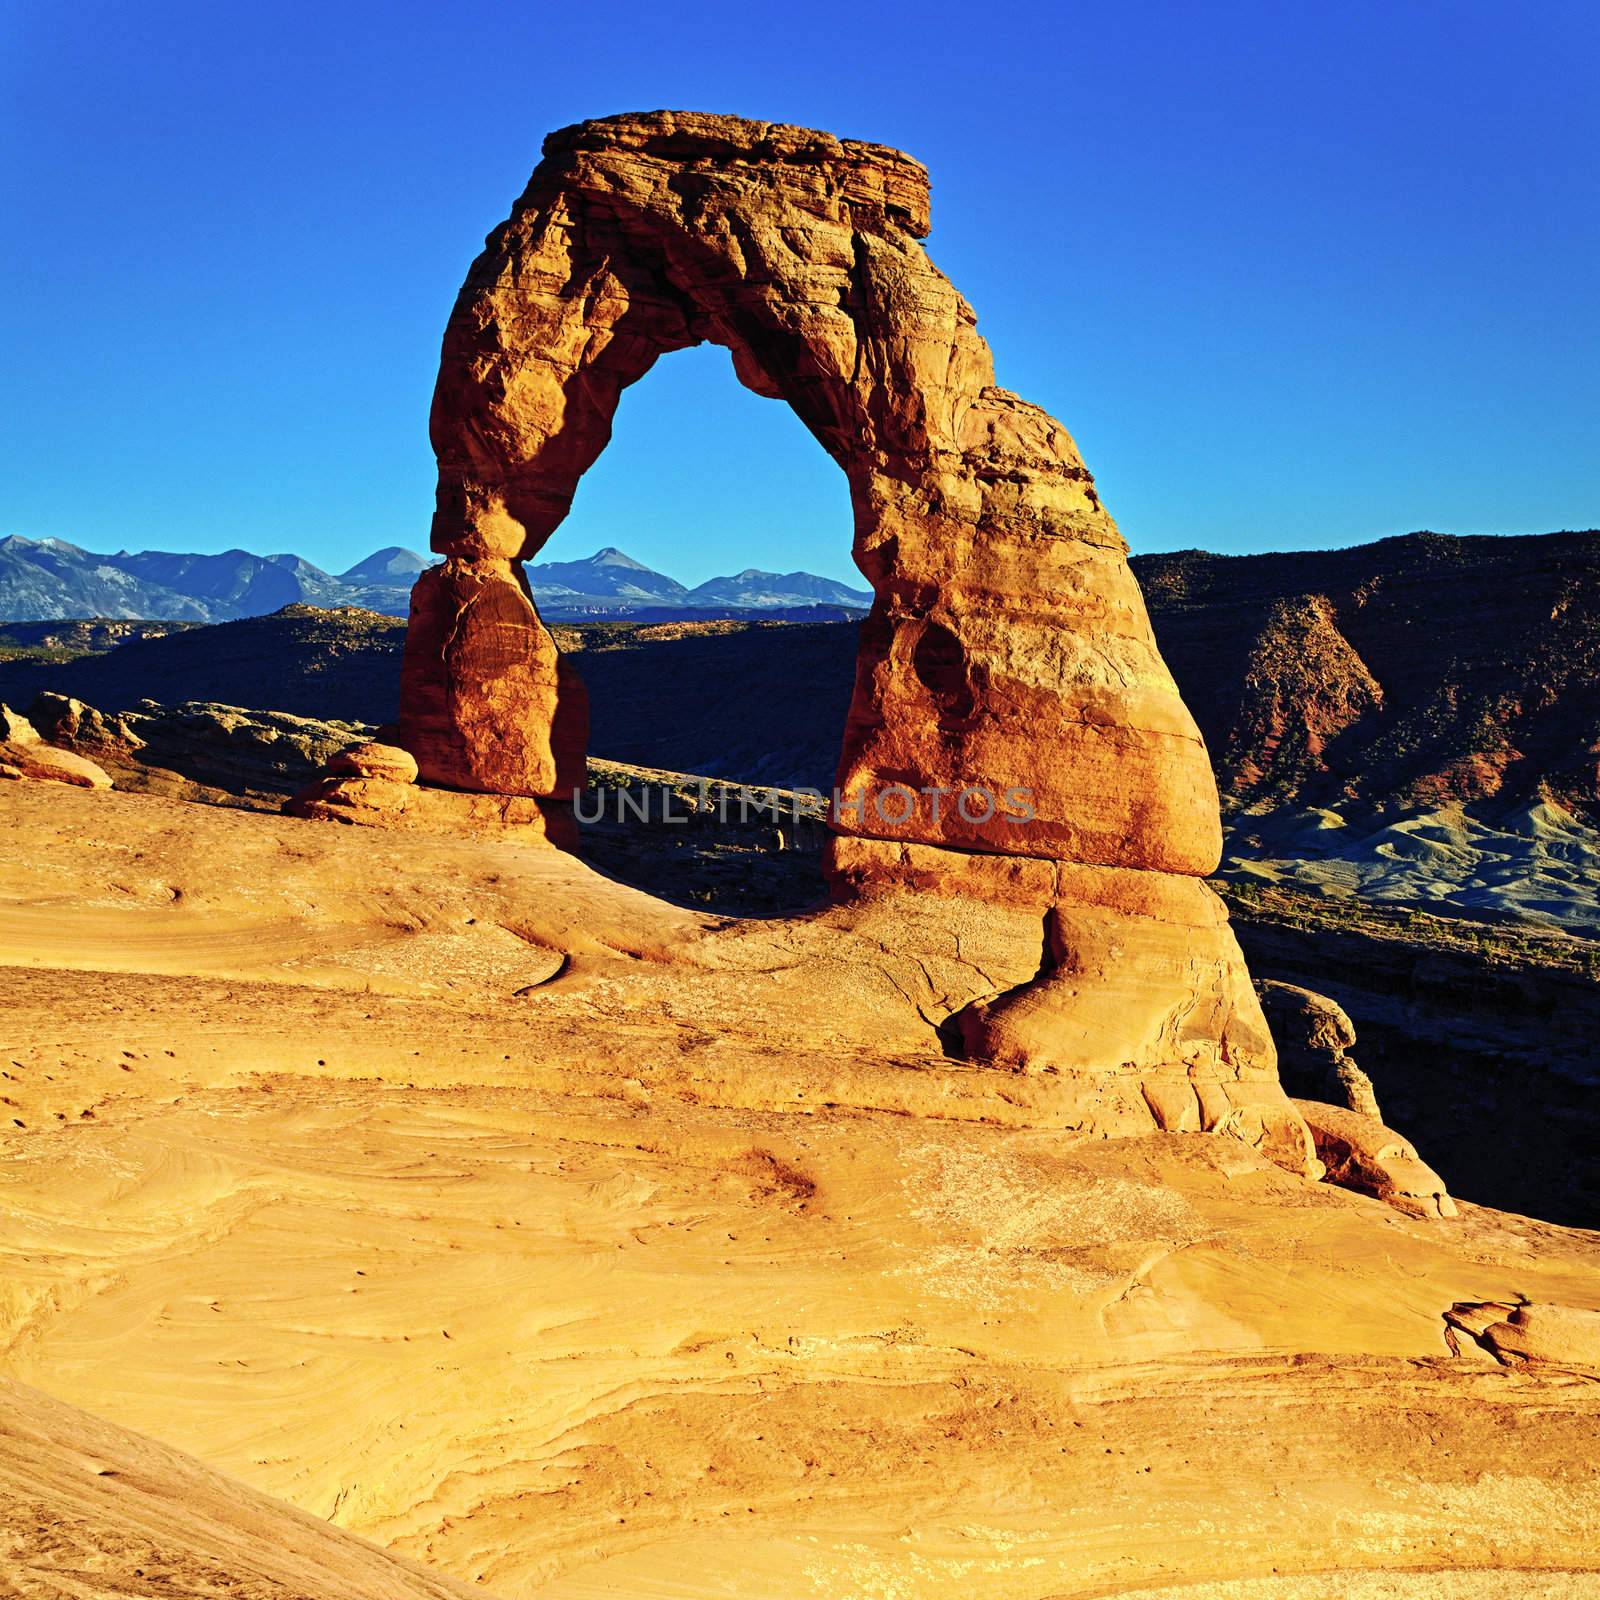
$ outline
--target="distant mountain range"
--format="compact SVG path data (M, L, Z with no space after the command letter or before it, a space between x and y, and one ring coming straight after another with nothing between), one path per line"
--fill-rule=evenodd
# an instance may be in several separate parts
M15 536L0 539L0 621L29 621L87 617L214 622L267 614L295 602L329 607L351 605L404 615L410 584L426 564L423 557L397 547L379 551L337 577L290 553L261 557L239 549L213 555L157 552L98 554L58 539L32 540Z
M410 588L430 559L403 547L384 547L339 575L331 574L292 554L258 556L239 549L213 555L154 552L96 554L59 539L0 538L0 621L37 621L83 617L218 622L265 615L295 602L325 607L353 606L402 617L407 614ZM526 569L531 591L547 619L574 622L611 618L654 621L754 615L811 620L841 619L868 609L871 593L805 572L778 574L751 569L690 588L639 563L612 546L584 560L530 564Z

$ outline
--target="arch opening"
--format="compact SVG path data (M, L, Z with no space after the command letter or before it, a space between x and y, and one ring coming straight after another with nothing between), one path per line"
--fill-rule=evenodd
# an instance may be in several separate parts
M849 560L851 509L845 477L786 408L746 391L723 348L708 344L670 353L621 394L609 441L577 485L570 512L525 571L540 616L586 686L589 711L588 789L575 809L585 858L610 875L679 904L731 914L778 915L816 903L823 895L821 809L794 790L831 791L852 691L859 621L871 596ZM832 585L814 592L792 586L797 568ZM711 780L702 790L645 773L689 774ZM745 579L754 568L769 577L714 585L723 576ZM692 590L661 586L660 575Z
M780 574L799 568L861 594L867 586L851 558L852 511L848 484L835 461L816 443L786 404L759 396L740 381L727 348L704 342L658 359L645 375L621 393L608 442L578 482L569 512L527 567L580 562L609 546L691 589L749 568ZM570 621L575 607L548 591L540 608L550 621ZM690 611L708 597L676 602Z

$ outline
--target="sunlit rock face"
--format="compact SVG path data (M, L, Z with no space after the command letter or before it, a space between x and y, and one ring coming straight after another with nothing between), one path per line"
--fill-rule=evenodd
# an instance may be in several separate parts
M583 695L536 614L521 571L567 514L580 477L607 444L619 396L664 354L708 341L728 347L741 382L788 404L848 476L854 510L854 559L873 587L838 770L838 833L885 848L855 850L832 874L840 900L895 893L907 846L920 851L920 878L949 874L958 893L1006 898L1013 873L968 871L972 856L1129 872L1127 885L1047 872L1036 991L992 994L949 1035L954 1047L1013 1065L1257 1081L1283 1124L1270 1137L1310 1160L1303 1128L1277 1090L1273 1050L1222 908L1198 881L1218 864L1218 797L1201 738L1158 652L1123 541L1066 429L1038 407L999 387L972 308L928 258L928 174L901 152L816 131L720 116L659 112L592 121L552 134L528 187L472 267L448 323L430 425L440 473L431 544L446 559L417 582L404 664L400 736L428 785L561 800L582 782Z
M661 113L591 122L553 135L529 187L474 265L448 324L431 428L440 468L433 545L448 561L418 585L404 722L427 779L461 787L551 796L569 778L549 740L560 719L549 645L521 597L520 569L567 514L579 478L606 445L619 395L663 354L708 340L730 348L739 377L759 393L786 400L848 475L855 505L855 558L876 592L840 767L841 788L869 800L856 831L973 849L1201 874L1215 866L1219 837L1215 794L1198 734L1159 656L1117 532L1067 431L1040 409L999 388L972 310L925 254L929 189L923 168L898 152L805 130L713 116ZM997 828L974 796L963 809L954 796L968 786L998 797L1029 789L1033 820ZM875 805L879 790L896 784L952 790L943 806ZM454 697L444 718L431 717L430 694Z

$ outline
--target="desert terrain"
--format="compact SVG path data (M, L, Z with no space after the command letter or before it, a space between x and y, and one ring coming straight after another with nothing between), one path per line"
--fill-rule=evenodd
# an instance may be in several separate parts
M1600 1593L1597 1354L1580 1312L1600 1313L1596 1236L1474 1206L1430 1220L1283 1170L1237 1140L1195 1134L1085 1140L1065 1125L1049 1080L949 1060L891 991L910 979L871 924L717 918L654 900L555 850L374 831L52 783L9 783L0 794L4 1049L3 1374L52 1399L21 1398L11 1430L79 1496L73 1516L119 1540L97 1544L92 1578L57 1530L63 1502L11 1486L7 1579L22 1593L211 1593L159 1578L125 1530L133 1496L188 1498L181 1474L226 1474L202 1502L226 1525L274 1497L446 1577L502 1595L1485 1595ZM435 1593L407 1567L368 1580L319 1578L303 1517L288 1524L308 1566L291 1582L249 1540L200 1542L254 1593ZM1561 1334L1513 1351L1511 1308L1532 1303Z
M1139 573L1067 427L1001 382L973 307L929 255L929 170L894 147L709 112L642 111L563 127L470 268L447 320L428 431L438 467L430 562L392 546L335 575L290 555L93 554L64 540L5 540L1 578L24 608L0 680L0 1594L90 1597L734 1597L833 1600L1267 1600L1600 1595L1600 1252L1592 1162L1596 799L1592 534L1517 541L1408 540L1239 567L1191 552ZM786 404L848 479L859 591L807 573L744 571L688 590L606 545L590 562L536 563L610 435L622 394L665 355L719 345L747 390ZM709 795L712 779L784 787L789 815L729 824ZM537 582L574 623L558 637L537 609ZM412 577L405 628L380 608ZM629 823L625 799L682 807ZM180 623L134 615L153 593Z

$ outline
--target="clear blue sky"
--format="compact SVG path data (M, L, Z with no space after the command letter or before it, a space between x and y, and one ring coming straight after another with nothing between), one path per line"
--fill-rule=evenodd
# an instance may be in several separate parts
M1600 10L1587 3L934 4L394 3L4 3L0 11L1 531L66 538L96 548L293 550L337 570L382 544L425 545L433 489L425 422L443 322L468 262L524 184L546 130L590 116L660 106L732 111L887 142L922 158L934 175L933 257L976 306L1003 384L1046 406L1072 430L1135 550L1341 545L1414 528L1510 533L1600 524ZM748 565L853 576L844 481L786 408L740 389L721 350L671 356L624 399L616 435L545 554L568 559L610 542L688 582Z

